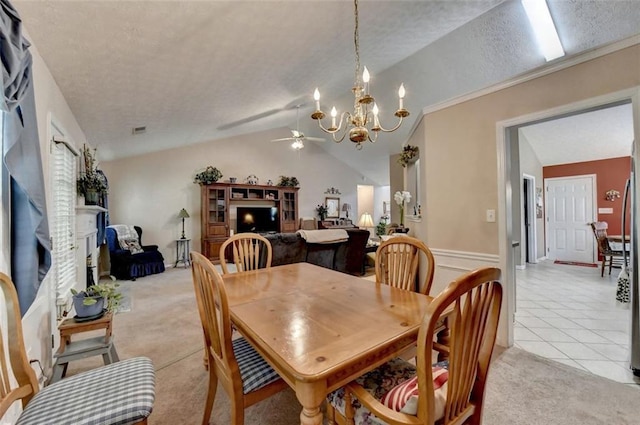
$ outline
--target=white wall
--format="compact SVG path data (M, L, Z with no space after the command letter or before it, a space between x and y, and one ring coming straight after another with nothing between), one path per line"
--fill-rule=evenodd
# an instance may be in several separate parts
M357 184L362 181L362 175L309 142L300 152L293 151L287 143L276 144L268 142L282 134L281 129L268 131L208 142L196 145L101 163L101 167L109 178L109 210L112 224L133 224L142 226L144 243L158 245L168 264L176 261L175 239L180 237L181 221L176 217L181 208L185 208L191 216L185 222L185 235L193 240L191 249L200 250L200 187L192 182L195 173L208 165L216 166L223 174L221 182L235 176L241 183L249 175L254 174L259 178L260 184L264 184L270 179L276 184L280 175L297 177L300 183L299 198L299 217L316 217L315 206L325 202L326 193L326 188L335 187L341 191L340 200L351 204L354 211L358 211L357 196Z
M522 131L518 131L519 143L519 153L521 180L523 174L527 174L535 178L535 184L536 188L543 188L543 169L542 165ZM536 239L537 243L535 256L537 260L545 257L544 222L544 214L542 218L536 218ZM521 245L521 250L520 266L526 263L526 247ZM522 226L521 233L521 241L526 242L524 225ZM521 205L524 202L521 193ZM522 192L522 185L520 189Z

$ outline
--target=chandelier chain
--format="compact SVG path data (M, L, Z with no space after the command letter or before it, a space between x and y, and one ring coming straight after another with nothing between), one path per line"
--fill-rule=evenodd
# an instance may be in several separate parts
M355 70L355 82L358 86L360 82L360 68L359 41L359 30L358 7L358 0L354 0L354 7L355 25L354 34L355 56L355 61L356 65Z

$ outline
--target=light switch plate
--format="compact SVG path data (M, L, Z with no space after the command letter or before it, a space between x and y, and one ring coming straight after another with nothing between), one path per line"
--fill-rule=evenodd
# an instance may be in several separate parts
M495 222L496 220L495 210L493 209L490 209L486 210L486 221L489 222Z
M598 208L598 213L601 214L613 214L613 208Z

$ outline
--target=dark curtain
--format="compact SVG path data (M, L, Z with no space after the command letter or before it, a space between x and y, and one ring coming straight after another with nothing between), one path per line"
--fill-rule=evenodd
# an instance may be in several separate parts
M109 224L108 201L108 192L101 192L99 200L99 205L107 210L106 212L100 212L97 216L97 245L98 247L106 242L106 228ZM103 171L98 169L96 171L101 177L105 184L108 190L108 180L106 176Z
M24 315L35 298L39 287L51 264L51 251L44 186L44 180L36 118L35 103L32 78L32 59L28 49L30 45L21 32L21 21L17 12L8 0L0 0L0 57L2 64L2 80L3 96L0 102L0 109L4 112L3 163L10 177L11 203L11 273L18 295L22 315Z

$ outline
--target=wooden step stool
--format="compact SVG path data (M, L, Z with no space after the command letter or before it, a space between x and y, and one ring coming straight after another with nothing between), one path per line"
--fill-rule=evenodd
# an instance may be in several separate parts
M59 327L61 342L60 347L55 356L56 360L53 370L53 374L50 383L56 382L64 377L69 362L101 354L105 365L119 361L112 334L112 320L113 316L111 312L107 312L103 317L95 320L84 322L77 322L72 318L65 319ZM93 337L71 342L71 335L79 333L91 331L101 329L105 329L105 336Z

